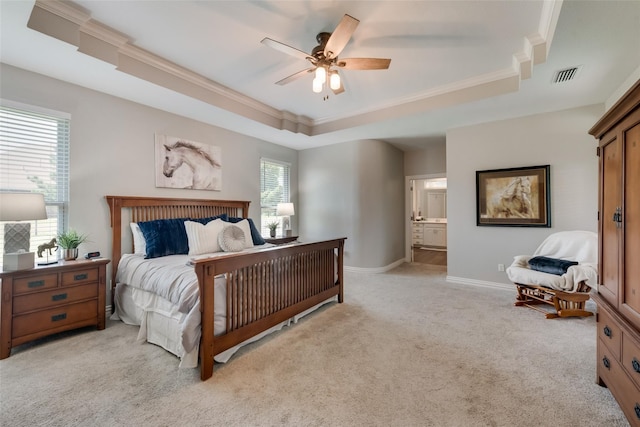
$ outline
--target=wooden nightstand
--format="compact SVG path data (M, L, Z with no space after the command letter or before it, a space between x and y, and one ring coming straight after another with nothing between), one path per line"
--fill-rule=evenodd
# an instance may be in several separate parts
M279 236L281 237L268 238L264 238L265 242L278 245L293 242L297 240L299 236Z
M9 357L12 347L52 334L95 324L98 330L105 329L106 281L106 266L111 260L102 258L93 260L61 261L57 264L37 267L32 269L6 272L0 272L0 288L1 292L0 307L0 360Z

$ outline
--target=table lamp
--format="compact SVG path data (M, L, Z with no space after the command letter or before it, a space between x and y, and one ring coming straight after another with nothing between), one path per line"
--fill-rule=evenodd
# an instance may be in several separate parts
M33 252L29 252L30 248L30 222L9 222L4 225L4 244L3 267L3 271L12 271L33 268L35 256ZM43 194L37 193L0 193L0 221L29 221L34 220L47 219L46 207Z
M278 203L276 210L276 216L283 216L283 235L288 237L292 235L292 231L290 227L290 216L295 215L294 207L294 203Z

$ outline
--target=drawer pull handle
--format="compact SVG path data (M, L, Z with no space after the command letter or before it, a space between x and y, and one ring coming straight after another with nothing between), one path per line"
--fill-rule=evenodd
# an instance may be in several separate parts
M607 326L605 326L604 329L604 335L610 338L612 337L612 333L611 329Z
M52 323L53 322L62 320L66 319L67 315L66 313L62 313L62 314L53 315L51 318Z
M80 280L84 280L88 278L88 274L87 273L84 273L80 274L74 275L74 280L78 281Z
M634 357L631 363L633 368L636 373L640 373L640 362Z
M605 368L610 369L610 363L609 359L605 356L606 357L603 357L602 361Z
M640 404L638 403L636 403L634 408L635 412L636 415L639 420L640 418Z
M52 301L56 301L65 300L67 297L67 293L62 293L64 294L57 294L52 296Z
M44 286L45 282L44 280L34 280L36 281L32 281L28 282L28 288L34 288Z

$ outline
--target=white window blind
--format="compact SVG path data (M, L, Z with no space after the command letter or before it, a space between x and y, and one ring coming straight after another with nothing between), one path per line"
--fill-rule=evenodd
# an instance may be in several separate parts
M69 197L69 164L70 118L63 113L43 112L36 107L16 107L3 100L0 109L0 192L32 192L45 194L48 220L31 221L31 233L30 250L36 253L38 245L48 242L65 229ZM0 248L4 247L4 231L0 230Z
M261 187L261 233L264 235L269 235L268 223L275 221L281 222L281 217L276 216L276 208L278 203L290 202L290 164L262 158L260 165ZM277 230L281 233L281 227Z

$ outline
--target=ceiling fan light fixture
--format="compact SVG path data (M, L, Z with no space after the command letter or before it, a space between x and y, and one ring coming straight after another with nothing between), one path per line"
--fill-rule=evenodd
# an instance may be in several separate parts
M341 86L341 80L337 70L332 70L330 76L330 88L333 90L338 90Z
M316 68L315 73L315 78L320 81L321 85L325 83L327 79L327 71L324 67L320 66Z
M323 86L323 82L321 82L318 78L314 78L313 81L312 89L314 93L320 93L322 90Z

